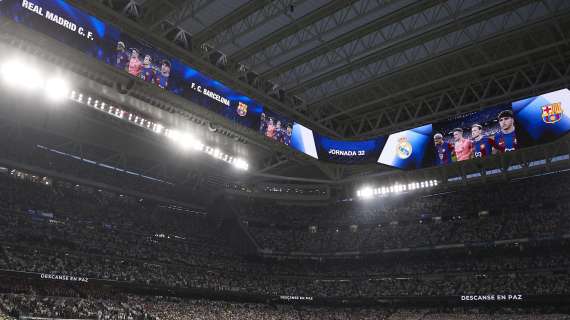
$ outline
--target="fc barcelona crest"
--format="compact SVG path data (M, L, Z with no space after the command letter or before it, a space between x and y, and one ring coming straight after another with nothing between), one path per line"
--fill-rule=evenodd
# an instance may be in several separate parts
M545 123L549 123L550 124L555 123L561 120L563 114L563 110L561 102L557 102L555 103L549 104L541 107L542 115L542 119Z
M237 109L237 114L242 117L246 116L247 114L248 106L245 104L239 101Z

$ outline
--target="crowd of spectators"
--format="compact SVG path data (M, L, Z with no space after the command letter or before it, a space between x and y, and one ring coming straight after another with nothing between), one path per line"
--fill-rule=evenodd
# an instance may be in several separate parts
M570 232L570 186L567 182L570 178L570 172L561 172L554 174L508 183L503 182L438 194L404 194L383 198L378 203L373 200L362 203L341 204L325 208L278 205L264 203L246 202L238 212L260 247L277 252L295 252L328 253L360 251L361 252L467 243L475 243L524 238L539 238L560 236Z
M52 136L45 137L45 134L31 130L22 140L14 141L12 139L0 137L0 147L3 151L0 157L0 161L4 160L78 179L88 180L95 183L130 191L136 193L143 193L159 197L201 205L208 199L209 192L206 181L206 177L195 170L190 171L182 166L171 165L162 172L158 170L149 171L149 168L160 167L157 163L134 156L118 161L118 153L107 149L87 144L82 145L80 150L62 147L53 149L37 143L46 140L58 140Z
M36 284L28 283L26 287L15 285L14 290L9 289L4 282L0 289L0 311L7 317L39 317L48 318L150 320L179 319L310 319L318 320L339 319L384 319L388 320L407 319L471 319L475 320L498 319L527 319L532 320L553 319L569 319L568 307L558 306L529 307L481 306L475 308L471 306L455 307L433 306L412 309L408 307L380 304L375 306L361 307L357 306L349 307L318 306L299 304L282 304L251 302L234 302L222 300L211 300L136 294L123 292L99 286L82 287L47 284Z
M566 253L569 245L563 236L570 233L570 187L567 183L570 173L564 172L512 182L504 182L437 193L402 194L366 203L344 202L325 207L280 205L270 201L232 200L220 205L234 211L262 252L274 257L247 257L237 254L219 226L212 223L208 212L173 205L150 195L184 200L177 186L126 174L41 148L29 146L21 149L7 149L6 158L24 163L29 167L64 175L44 180L31 179L19 169L7 168L0 176L0 269L91 278L178 289L204 289L274 296L285 295L340 298L402 296L453 296L465 294L518 293L529 295L570 294L570 258ZM483 247L494 247L493 241L506 240L517 247L503 250L489 248L485 254L469 250L429 250L422 253L399 252L408 248L484 244ZM280 255L296 252L315 254L350 252L335 258L319 256L315 259L287 259ZM77 184L77 180L65 180L66 175L94 183ZM138 194L120 192L116 190L136 190ZM532 238L529 242L516 243L523 238ZM65 314L67 309L49 310ZM118 188L106 189L101 183ZM24 298L27 304L37 301Z
M488 320L565 320L570 319L570 315L555 308L476 308L435 308L413 309L390 307L368 307L362 308L322 307L291 305L276 305L261 303L245 303L146 296L125 295L118 298L68 297L43 296L35 294L0 294L0 309L4 314L5 319L20 317L37 317L57 319L90 319L105 320L109 319L132 320L176 320L195 319L208 320L213 319L310 320L339 320L343 319L378 320Z
M485 292L503 293L514 292L537 295L570 293L570 276L564 273L551 275L553 269L567 270L570 264L564 248L540 254L525 253L496 257L492 255L485 257L463 255L456 257L441 255L439 259L432 255L415 256L397 255L393 259L375 261L347 259L317 264L295 261L252 261L235 254L216 229L209 226L207 219L201 214L183 214L170 210L159 203L57 181L48 186L16 177L12 174L2 174L0 178L0 246L0 269L45 273L113 280L176 288L200 288L268 295L297 295L323 297L364 297L475 294Z

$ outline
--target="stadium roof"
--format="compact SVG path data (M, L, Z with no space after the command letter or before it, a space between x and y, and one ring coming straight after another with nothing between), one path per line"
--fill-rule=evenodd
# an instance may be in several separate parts
M365 0L356 1L336 0L301 0L249 1L200 0L194 1L170 0L102 0L98 2L119 13L140 29L177 43L202 56L212 54L226 66L223 72L232 77L237 66L243 66L258 75L262 82L270 82L287 97L280 107L311 128L334 137L359 138L372 136L414 126L455 112L468 110L507 100L568 82L568 35L570 28L570 2L561 0L528 1L432 0L421 1ZM102 5L89 5L91 10L101 11ZM276 108L277 100L267 106Z
M70 0L69 2L116 25L135 37L147 40L155 46L184 59L202 72L256 99L269 109L287 115L317 132L339 139L362 139L409 128L455 114L476 110L570 85L570 2L563 0L528 1L429 0L423 1L364 0L356 1L318 0L233 1L215 0L114 0L84 1ZM394 174L394 169L378 165L345 166L321 162L303 157L283 146L276 146L220 119L215 120L251 142L241 152L252 155L259 163L253 166L252 177L313 183L350 181L373 175ZM446 168L418 171L417 175L432 178L467 174L482 167L508 167L510 160L525 161L551 156L543 149L535 149L507 159L492 161L483 166L477 161ZM205 112L197 115L208 119L213 115ZM568 150L568 138L559 149ZM406 177L405 173L397 172L395 177Z

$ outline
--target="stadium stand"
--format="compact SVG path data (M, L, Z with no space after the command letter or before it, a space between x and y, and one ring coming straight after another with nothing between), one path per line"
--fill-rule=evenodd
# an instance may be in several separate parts
M493 241L508 240L511 247L483 249L474 245L470 250L421 253L386 253L359 258L347 257L317 262L309 260L247 259L232 252L226 239L220 237L218 228L209 224L206 214L182 213L168 209L165 204L53 179L46 185L13 168L1 175L2 242L1 269L102 279L174 288L197 288L264 295L286 295L322 297L447 296L487 292L502 293L515 292L529 295L568 294L570 279L566 273L552 274L555 270L566 271L569 266L566 240L554 241L569 231L566 217L568 202L555 200L568 198L567 173L532 178L530 183L538 187L549 187L547 196L524 188L528 180L507 184L499 183L479 189L458 190L450 194L398 199L368 213L355 205L343 205L333 213L325 226L318 225L316 232L310 232L308 227L328 210L286 206L272 208L255 202L232 204L242 219L248 219L247 230L263 249L275 245L284 252L307 251L318 253L366 250L377 253L382 249L401 249L442 245L473 244L495 247ZM355 230L346 227L326 230L328 226L335 226L360 215L367 221ZM522 194L527 203L498 201L509 194ZM275 216L282 216L280 224L273 227L266 224ZM405 200L411 204L400 215L397 210ZM388 222L394 217L403 217L397 224ZM438 223L432 220L438 213L443 217ZM478 216L481 210L487 210L490 215ZM524 238L534 240L522 243Z
M423 1L329 0L226 1L134 0L83 1L75 0L0 0L0 303L0 320L346 320L570 320L570 88L570 0L484 1L428 0Z

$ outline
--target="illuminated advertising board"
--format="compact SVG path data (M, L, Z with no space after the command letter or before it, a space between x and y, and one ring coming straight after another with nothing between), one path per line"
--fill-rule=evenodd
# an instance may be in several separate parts
M92 57L111 65L140 80L175 93L242 125L254 129L258 127L260 115L264 108L254 100L231 89L218 81L211 79L194 69L154 48L144 40L135 39L116 28L76 8L61 0L5 0L0 3L0 13L30 28L45 34L70 46Z
M446 121L440 122L433 125L433 143L434 145L432 157L435 165L445 165L454 162L469 160L475 158L484 158L495 154L514 151L521 147L519 137L517 137L516 126L513 112L510 105L491 107L478 112L473 112L457 116Z
M261 113L259 123L259 133L267 138L276 142L281 143L288 146L291 146L292 139L294 132L294 127L295 123L291 120L276 113L272 112L266 109L265 111Z
M430 162L426 155L426 151L430 146L432 130L432 125L428 124L421 127L416 128L399 132L389 135L377 161L379 163L403 169L414 169L429 166Z
M58 40L88 55L125 72L138 79L181 96L221 115L236 123L257 131L268 139L290 146L317 159L311 130L294 122L288 118L266 110L254 100L231 89L220 82L209 78L196 70L154 48L143 40L132 38L119 30L61 0L4 0L0 5L0 13L11 18L15 21Z
M372 139L360 141L347 141L337 140L315 133L314 135L319 159L333 162L351 164L371 163L375 162L387 139L383 136Z
M171 92L251 129L271 140L291 147L316 159L344 164L378 163L402 169L413 169L448 164L459 161L485 157L555 140L570 131L570 90L564 89L517 101L511 104L492 106L481 111L461 115L439 122L363 141L349 141L337 140L315 133L310 129L276 113L271 112L254 100L234 90L154 48L144 40L132 38L114 27L70 5L62 0L0 0L0 14L39 32L47 35L122 71L136 79Z
M297 150L306 154L318 160L318 156L314 139L313 131L301 125L302 124L294 123L292 135L291 146Z
M550 142L561 137L570 130L570 90L566 89L560 90L529 98L517 101L512 103L512 107L518 127L517 130L524 134L525 141L522 142L527 145L532 145Z

